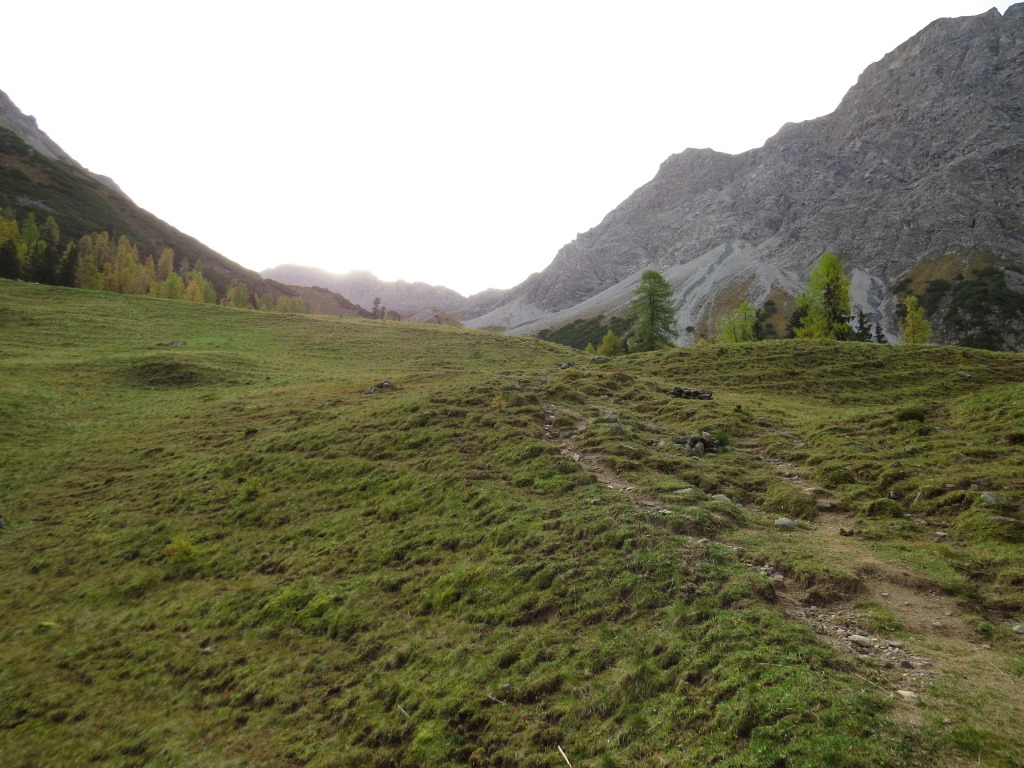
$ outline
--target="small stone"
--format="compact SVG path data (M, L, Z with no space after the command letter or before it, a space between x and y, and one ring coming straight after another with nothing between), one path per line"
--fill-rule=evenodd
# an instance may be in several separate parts
M890 640L888 643L890 648L902 649L906 646L902 641L894 640Z
M910 702L916 701L918 699L918 695L912 691L904 690L897 690L896 693L904 700Z
M883 597L889 597L891 593L887 592L883 592L879 594Z
M606 356L595 356L591 358L591 362L596 363L601 363L606 362L610 359Z
M949 536L948 532L940 531L935 534L934 542L943 542L947 541Z
M999 507L1002 503L1002 499L1000 495L991 491L987 491L980 494L978 498L979 504L984 507Z
M781 517L774 522L774 526L780 530L791 531L796 531L798 528L795 522L790 519L785 517Z
M1012 631L1017 634L1024 634L1024 623L1018 624L1014 626Z
M561 369L567 369L575 367L575 363L571 361L561 363L558 367Z
M732 503L730 498L724 494L716 494L712 496L712 500L724 503Z
M873 642L869 637L862 635L855 635L849 635L849 640L854 644L861 647L868 648L873 647Z
M908 660L902 660L900 663L901 668L906 669L914 669L913 663Z
M931 622L931 625L936 628L943 628L944 624L940 621L939 620L935 620Z
M816 502L816 507L819 509L826 510L832 507L832 503L824 499L818 499Z

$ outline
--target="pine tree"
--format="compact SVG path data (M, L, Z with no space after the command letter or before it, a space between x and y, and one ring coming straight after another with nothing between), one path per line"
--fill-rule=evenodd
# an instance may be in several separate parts
M884 327L881 322L875 324L874 339L875 343L884 344L888 344L888 339L885 333Z
M591 355L595 355L596 351L592 342L588 342L584 350L585 354Z
M840 340L848 340L853 332L849 325L850 313L849 280L845 275L845 268L839 257L831 253L824 253L810 274L805 290L798 299L798 303L806 308L806 314L795 331L798 338L820 338Z
M756 325L758 321L757 314L752 305L748 301L743 301L738 309L723 320L719 329L719 340L726 343L750 342L759 339L756 330Z
M226 306L238 308L251 308L249 297L248 285L236 279L233 279L225 297L221 303Z
M603 338L600 344L596 350L596 354L603 356L612 357L623 353L621 341L612 329L609 329Z
M156 279L162 282L167 280L174 271L174 252L171 248L166 248L162 251L156 266Z
M923 308L919 306L917 296L909 295L904 302L906 309L906 317L900 324L901 342L909 344L926 344L930 342L932 334L931 326L927 319Z
M198 265L195 269L188 273L187 283L184 295L184 300L196 303L204 303L217 304L217 296L214 286L203 275L202 266Z
M871 327L861 307L857 307L857 321L856 328L853 332L852 339L858 341L867 342L871 342Z
M633 342L631 346L633 351L651 351L656 349L674 346L674 339L677 333L675 322L675 313L672 304L672 286L655 270L647 270L642 275L638 286L634 292L635 296L629 308L629 315L637 321L632 334Z
M21 276L21 262L18 253L17 243L13 240L0 242L0 278L17 279Z
M162 282L160 294L162 298L173 300L181 300L184 298L185 286L183 278L175 272L171 272L167 279Z

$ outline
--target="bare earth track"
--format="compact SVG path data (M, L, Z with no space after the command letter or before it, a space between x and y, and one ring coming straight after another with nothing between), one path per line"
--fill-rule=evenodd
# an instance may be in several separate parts
M896 716L909 727L922 725L922 703L944 684L955 687L974 685L1000 697L1006 706L1008 722L1024 722L1024 691L1014 679L1001 670L991 646L985 644L957 601L937 588L931 581L900 563L890 562L848 532L855 522L852 517L825 509L806 527L788 536L815 536L815 542L830 561L840 563L857 575L859 582L857 593L820 605L786 575L786 563L765 564L746 557L745 549L724 535L714 542L732 548L746 565L770 578L782 610L790 617L806 623L827 642L843 653L851 654L872 667L877 682L863 678L872 685L885 688L903 703ZM576 439L593 420L561 404L546 403L545 438L604 485L624 495L640 513L668 513L658 501L644 496L600 457L579 447ZM821 496L824 492L809 485L806 468L762 457L756 446L742 449L772 466L783 479L805 494ZM901 638L879 636L861 628L871 624L865 604L879 605L899 619ZM570 416L573 428L558 427L558 416ZM588 403L586 407L609 411L605 404ZM954 723L948 716L940 720L946 727ZM761 511L747 508L749 515L761 515Z

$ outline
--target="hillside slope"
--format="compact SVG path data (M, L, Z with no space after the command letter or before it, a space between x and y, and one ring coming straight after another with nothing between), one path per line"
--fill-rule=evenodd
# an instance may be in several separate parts
M981 16L938 20L865 71L833 114L798 124L787 124L762 147L735 156L704 149L689 149L665 160L654 179L636 191L594 228L561 249L550 266L511 291L500 306L468 321L476 327L506 327L523 334L599 313L621 311L644 268L659 268L674 285L679 327L682 341L713 333L716 320L746 298L755 304L797 294L820 253L837 252L853 271L853 302L894 329L894 285L902 276L969 280L972 268L993 264L1008 268L1006 279L1024 302L1024 192L1018 171L1024 164L1024 4L1016 4L1002 16L995 9ZM1013 348L1024 335L1024 315L1011 313L1004 318L1003 346ZM970 334L939 312L932 319L944 341L959 342Z
M1024 760L1022 640L1012 629L1024 609L1024 564L1019 545L1024 484L1014 459L1024 436L1024 363L1019 355L787 341L723 348L706 346L590 363L586 357L543 342L442 327L266 313L0 281L0 579L0 647L0 743L5 765L536 765L905 766L1019 765ZM698 456L676 437L712 432L724 449ZM673 385L711 387L711 401L669 398Z
M206 276L222 297L233 279L247 283L251 294L294 295L286 286L244 268L135 205L110 179L87 171L38 128L34 118L23 115L4 93L0 90L0 210L8 210L20 219L28 213L35 213L40 222L52 215L57 222L64 237L74 239L93 232L111 232L115 241L121 235L129 236L144 253L158 256L164 248L172 248L179 266L185 259L190 265L203 264Z

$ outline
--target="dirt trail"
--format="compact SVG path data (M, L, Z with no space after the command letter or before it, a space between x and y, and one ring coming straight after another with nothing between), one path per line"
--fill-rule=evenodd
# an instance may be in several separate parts
M873 664L894 694L910 703L916 701L943 675L952 674L985 685L1024 711L1024 690L999 667L999 659L974 628L977 620L964 612L953 597L941 592L935 585L906 566L883 558L847 531L855 526L853 518L824 509L813 522L810 531L796 532L794 536L812 535L826 558L854 572L860 580L859 593L821 607L808 603L806 592L785 578L785 564L746 563L772 580L781 607L789 616L804 622L836 648ZM637 492L628 481L603 462L601 456L588 453L577 445L576 438L593 421L562 405L546 404L545 438L607 486L625 495L640 509L651 513L664 505ZM811 485L806 468L764 458L755 447L743 449L772 466L784 480L805 493L821 496L823 492ZM906 641L861 629L872 624L868 603L881 605L900 621ZM904 708L903 717L910 724L919 723L920 713L914 708ZM557 427L558 416L573 418L573 427ZM743 559L742 547L733 547Z

